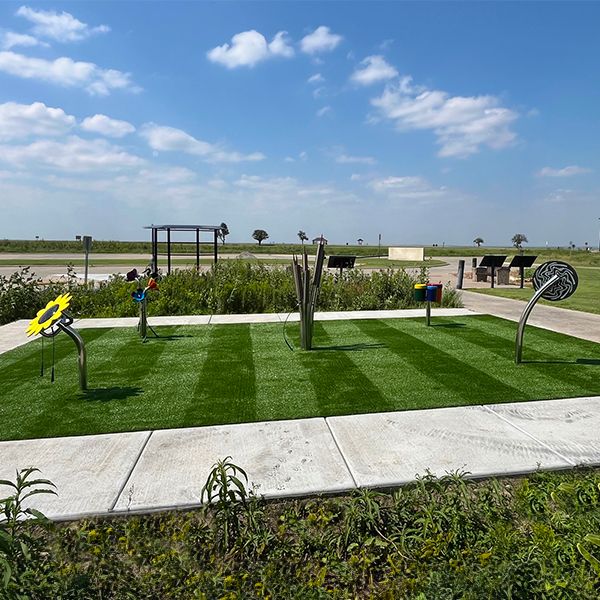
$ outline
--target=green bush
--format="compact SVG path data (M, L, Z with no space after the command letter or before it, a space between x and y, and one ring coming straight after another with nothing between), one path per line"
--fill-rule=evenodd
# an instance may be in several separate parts
M232 314L247 313L290 312L296 309L296 296L291 272L285 268L278 268L229 259L220 263L208 271L197 273L194 269L174 271L160 280L158 292L149 292L148 315ZM87 286L70 282L45 286L25 269L9 278L0 278L0 324L23 318L31 318L56 295L68 291L72 294L71 311L75 317L113 317L136 316L137 306L130 297L135 285L118 276L112 277L109 281ZM402 270L389 270L367 274L359 270L348 271L342 276L324 273L317 311L400 309L418 306L413 299L414 282L427 280L426 269L416 276ZM452 307L461 306L460 297L455 290L447 288L441 306Z
M590 469L475 482L453 474L438 480L429 476L388 494L363 489L347 496L268 502L252 496L224 494L232 472L223 474L215 491L221 500L195 511L85 520L59 525L50 530L29 524L29 533L39 541L18 572L28 574L16 591L13 580L0 587L1 598L162 599L357 599L368 598L430 600L532 599L536 598L596 600L600 589L600 575L578 547L596 549L592 544L600 530L600 471ZM224 527L234 524L227 544L223 543Z

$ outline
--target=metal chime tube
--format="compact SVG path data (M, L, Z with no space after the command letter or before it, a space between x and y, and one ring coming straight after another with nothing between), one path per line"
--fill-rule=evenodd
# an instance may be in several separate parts
M319 244L315 265L314 277L311 283L310 278L310 272L308 264L308 257L306 251L303 251L302 262L300 266L297 256L293 256L292 268L300 316L300 336L301 348L309 351L312 347L312 343L314 320L314 313L318 297L324 258L324 249L322 244Z

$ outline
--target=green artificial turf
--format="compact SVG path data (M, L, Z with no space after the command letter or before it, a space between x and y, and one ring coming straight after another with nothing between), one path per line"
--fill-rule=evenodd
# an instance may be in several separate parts
M253 324L165 327L156 328L161 337L142 344L134 329L81 329L88 351L89 389L85 394L78 391L75 346L65 334L56 338L56 382L50 383L48 366L52 345L45 341L46 375L40 378L41 339L0 356L0 440L166 428L266 420L594 395L600 395L600 345L528 326L525 334L524 364L514 365L515 323L488 316L467 317L435 318L428 329L422 319L332 321L315 323L314 351L290 351L284 342L281 324ZM297 346L298 324L288 324L288 335Z

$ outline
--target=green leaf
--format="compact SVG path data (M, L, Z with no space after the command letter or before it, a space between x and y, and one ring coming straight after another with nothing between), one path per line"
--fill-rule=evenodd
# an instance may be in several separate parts
M590 564L596 573L600 575L600 561L594 556L580 543L578 543L577 548L580 553Z
M587 534L584 538L584 540L596 545L600 546L600 535L596 534Z
M2 567L4 571L3 578L3 585L5 589L7 589L12 575L12 571L10 566L6 560L1 560L0 564Z

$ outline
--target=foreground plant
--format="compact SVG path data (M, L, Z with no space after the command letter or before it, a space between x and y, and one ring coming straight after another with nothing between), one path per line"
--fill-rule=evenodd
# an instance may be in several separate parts
M0 524L0 572L4 589L8 590L11 584L18 585L22 575L27 568L27 563L31 561L35 552L39 549L38 540L32 533L32 525L40 525L47 527L50 523L43 513L31 507L24 508L24 502L29 498L38 494L56 494L55 485L48 479L31 479L32 474L40 471L36 468L31 467L26 469L17 470L15 482L8 480L0 480L0 484L14 489L14 494L0 500L1 513Z
M248 496L245 485L249 482L246 472L240 467L231 462L231 456L227 456L225 459L217 461L214 465L201 492L201 502L207 502L214 506L216 521L222 532L222 546L229 549L239 534L241 522L241 516L244 511L246 502ZM240 477L244 478L245 484L241 481Z

